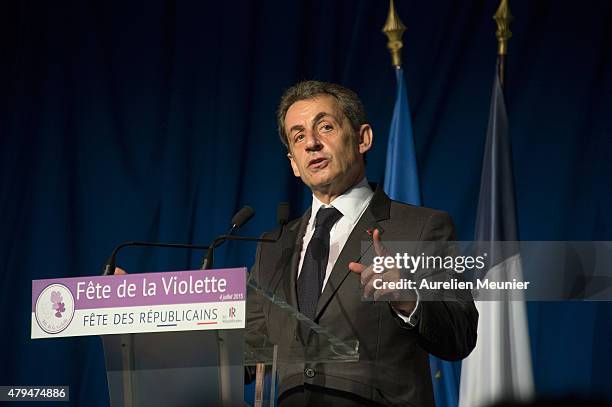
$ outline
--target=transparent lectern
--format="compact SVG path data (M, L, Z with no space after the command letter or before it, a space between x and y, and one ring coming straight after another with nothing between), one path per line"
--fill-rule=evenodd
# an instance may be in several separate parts
M308 341L294 342L290 345L272 343L265 333L254 333L249 330L249 320L246 329L209 330L111 335L102 336L111 406L244 406L244 390L245 370L246 366L257 366L257 392L255 399L255 406L264 406L263 373L267 367L270 377L267 402L274 407L277 368L290 364L322 362L355 362L359 357L357 341L343 341L335 337L328 331L307 318L284 301L249 282L247 300L266 304L267 308L283 313L309 337Z

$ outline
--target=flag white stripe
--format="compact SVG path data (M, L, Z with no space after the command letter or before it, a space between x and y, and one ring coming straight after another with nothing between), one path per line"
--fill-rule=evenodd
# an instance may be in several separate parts
M518 400L528 400L533 397L534 391L532 367L526 308L524 300L513 300L511 301L476 301L476 306L479 312L478 337L476 347L468 357L463 360L460 386L459 407L481 407L506 398ZM487 278L494 281L510 281L513 277L522 280L522 270L520 254L516 254L491 269L487 274Z

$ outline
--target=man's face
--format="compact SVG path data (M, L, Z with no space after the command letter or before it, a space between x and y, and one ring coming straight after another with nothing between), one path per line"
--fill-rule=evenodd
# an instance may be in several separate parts
M288 154L294 174L298 177L317 195L321 194L334 197L341 194L365 176L365 166L362 155L371 148L372 138L372 132L369 125L363 125L357 135L334 97L329 95L321 95L313 98L299 101L290 106L285 117L285 129L288 139L289 152Z

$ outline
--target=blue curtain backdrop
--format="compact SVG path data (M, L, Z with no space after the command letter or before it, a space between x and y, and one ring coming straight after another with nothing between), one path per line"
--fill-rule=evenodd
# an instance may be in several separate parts
M357 1L113 2L73 1L43 2L25 1L3 2L0 17L0 306L3 311L0 344L0 384L70 384L73 404L107 405L106 384L100 340L96 337L30 341L31 279L98 274L112 247L119 242L132 239L204 243L225 230L232 213L246 203L256 208L257 216L242 232L253 236L274 226L276 202L288 200L296 217L308 205L309 192L291 175L285 153L276 136L274 112L282 90L301 78L337 81L359 91L375 131L375 148L368 156L368 178L383 181L388 130L395 96L395 82L381 29L387 14L387 1ZM512 137L519 227L521 240L612 240L612 159L612 60L612 3L606 0L584 2L543 0L510 2L515 19L507 64L506 95ZM424 205L450 211L462 239L472 238L496 47L492 17L498 1L434 1L398 0L396 6L406 26L404 59ZM539 394L574 393L612 397L610 366L612 362L612 303L529 303L529 317L536 385ZM134 249L121 252L118 263L132 272L196 268L202 253ZM255 246L230 244L217 256L218 266L251 265Z

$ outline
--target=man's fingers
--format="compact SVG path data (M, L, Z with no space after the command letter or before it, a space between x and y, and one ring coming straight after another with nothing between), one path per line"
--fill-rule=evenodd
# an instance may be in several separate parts
M363 291L365 299L372 298L376 301L383 299L388 300L395 300L399 298L399 293L397 289L392 289L387 287L384 283L389 282L380 275L375 275L364 287ZM379 289L375 288L375 284Z
M387 251L382 242L381 238L381 234L379 230L380 229L375 229L372 236L373 238L373 242L376 254L379 256L385 256L387 255Z
M395 300L399 298L399 292L397 288L390 289L386 283L395 283L400 281L401 277L397 269L393 269L383 274L373 273L370 266L369 270L364 271L361 275L362 277L362 285L364 285L364 297L367 298L373 296L375 300L379 300L382 296L386 299ZM368 280L364 280L364 276L369 272L369 276ZM378 289L373 285L376 283Z
M375 293L377 291L375 287L374 288L374 283L378 280L382 280L382 278L378 275L377 275L371 279L364 285L363 292L364 298L368 299L372 297Z
M371 266L366 266L362 264L354 262L350 262L349 265L349 270L358 274L360 274L360 278L361 284L365 286L374 274Z
M358 274L360 274L367 268L366 266L359 263L354 262L350 262L348 266L349 270Z
M124 275L128 273L123 269L119 267L115 267L114 275Z

